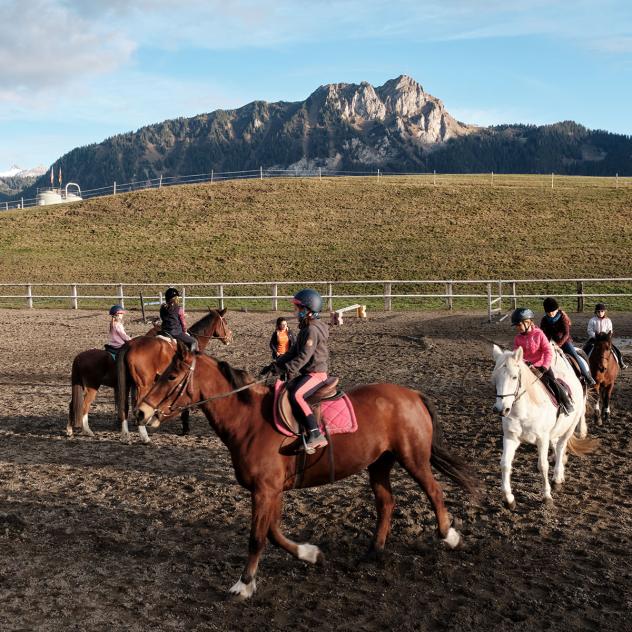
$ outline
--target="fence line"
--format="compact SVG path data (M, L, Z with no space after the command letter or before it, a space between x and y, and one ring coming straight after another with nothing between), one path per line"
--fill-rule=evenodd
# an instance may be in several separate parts
M552 174L499 174L494 172L478 174L439 174L435 172L385 172L380 169L368 171L339 171L320 168L308 169L278 169L261 167L257 169L234 171L201 173L181 176L161 176L124 183L114 182L110 185L89 189L81 192L82 198L87 199L162 187L208 182L212 184L228 180L276 178L281 177L319 178L326 177L373 177L378 182L384 177L414 177L433 186L444 184L478 184L499 187L513 185L525 186L531 188L560 188L568 185L577 186L596 186L616 188L632 186L632 177L608 176L576 176ZM18 209L36 206L37 198L20 199L0 202L0 210Z
M586 299L632 299L632 278L612 278L457 280L368 280L346 281L267 281L199 283L122 283L118 282L36 283L0 283L0 304L7 301L14 305L19 303L33 309L35 302L68 301L71 309L79 309L80 301L92 307L116 302L124 306L126 301L137 303L141 306L160 303L163 299L162 288L169 286L180 287L184 303L211 301L223 309L227 303L242 302L253 302L275 311L279 310L279 299L290 299L296 289L308 286L320 290L329 311L334 310L334 301L338 302L361 299L372 301L391 312L395 299L406 305L418 304L423 300L441 301L449 311L457 301L467 305L474 303L486 306L489 320L504 310L517 308L519 300L540 299L554 293L560 300L569 299L576 301L577 312L583 311ZM245 288L264 288L258 293L248 292ZM11 288L23 288L23 292L8 293ZM55 288L69 288L66 294ZM36 293L37 288L49 291L46 293ZM144 288L151 288L153 292L145 293Z

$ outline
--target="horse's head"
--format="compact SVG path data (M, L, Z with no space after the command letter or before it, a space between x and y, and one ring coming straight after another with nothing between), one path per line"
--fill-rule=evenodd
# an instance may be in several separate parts
M189 330L191 334L198 338L201 348L205 347L209 340L214 338L219 340L226 345L230 344L233 340L233 335L226 321L225 316L227 309L215 310L209 307L209 313L205 315L202 319L194 324Z
M591 363L599 372L604 373L607 369L612 357L612 332L608 333L600 333L595 336L595 343L590 356L592 363Z
M523 357L523 350L520 346L515 352L508 351L504 351L494 343L493 348L493 357L496 363L492 376L492 383L494 383L496 390L496 399L493 408L494 411L504 416L508 415L518 395L521 385L521 369Z
M180 406L185 406L193 400L190 393L191 385L197 362L197 356L189 351L184 344L178 342L177 351L171 363L158 378L149 392L137 406L137 424L142 425L149 425L154 428L158 427L162 419L169 417L177 413Z

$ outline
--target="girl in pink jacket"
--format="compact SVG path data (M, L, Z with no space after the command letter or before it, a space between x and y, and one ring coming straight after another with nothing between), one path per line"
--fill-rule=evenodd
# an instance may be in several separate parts
M519 308L514 311L511 318L512 324L516 329L517 333L514 339L514 350L521 346L523 350L523 357L525 362L540 369L542 373L542 381L549 385L562 409L566 414L570 414L574 409L565 389L558 383L551 368L551 363L553 359L553 351L550 343L543 331L533 323L534 314L529 308Z

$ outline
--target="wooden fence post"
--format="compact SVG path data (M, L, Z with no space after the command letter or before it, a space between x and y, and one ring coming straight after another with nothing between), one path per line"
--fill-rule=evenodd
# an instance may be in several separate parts
M30 309L34 308L33 307L32 286L30 283L28 286L27 284L27 307Z
M78 302L77 285L73 283L72 288L72 293L71 291L72 299L72 309L78 310Z
M512 306L514 310L517 309L517 304L516 287L516 283L512 281L511 285L512 299Z
M185 311L186 303L186 287L183 286L182 288L182 292L181 296L182 300L182 307L183 311Z
M391 283L384 283L384 307L386 311L391 311L392 307L392 299L391 301L392 288Z
M578 281L576 285L577 285L577 312L584 312L584 285L583 281Z
M487 283L487 292L488 314L488 322L492 322L492 292L491 283Z
M502 300L503 294L502 281L498 281L498 299L499 297L498 304L498 308L501 312L502 310Z
M221 285L218 285L219 305L219 310L224 309L224 298L223 285L219 284Z
M116 195L117 191L117 187L116 182L115 180L113 183L113 195Z
M327 287L328 299L328 310L331 311L333 310L333 297L332 299L333 291L333 285L332 283L328 283Z
M123 285L119 284L118 300L121 307L125 308L124 301L124 294Z
M272 286L272 292L273 296L272 301L272 310L274 311L278 311L278 284L274 283Z
M447 284L446 282L446 306L448 310L452 310L453 308L453 286L452 282L448 282Z

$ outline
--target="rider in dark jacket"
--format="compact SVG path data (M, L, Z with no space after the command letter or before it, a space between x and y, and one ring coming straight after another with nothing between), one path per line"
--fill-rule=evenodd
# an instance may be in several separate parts
M191 351L198 351L198 344L196 339L187 333L184 311L179 304L180 292L175 288L168 288L165 293L165 303L162 304L160 310L160 316L162 323L162 328L161 333L165 335L181 341L187 345Z
M327 379L328 361L328 327L319 319L323 301L319 293L312 289L303 289L292 298L299 321L299 332L295 345L286 353L278 357L273 363L262 370L263 374L271 372L276 373L286 371L289 378L287 385L288 394L294 416L306 432L305 451L311 454L317 449L327 445L327 440L318 427L314 414L305 399L317 391Z
M566 353L574 357L580 369L586 383L589 387L594 385L595 381L583 361L581 361L574 346L570 333L571 321L564 311L560 309L557 300L551 296L542 301L545 314L540 323L540 327L550 341L554 342Z

